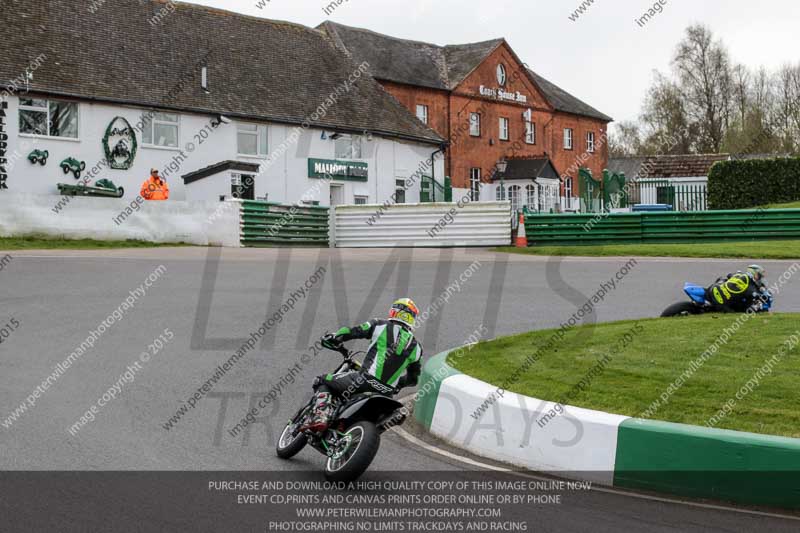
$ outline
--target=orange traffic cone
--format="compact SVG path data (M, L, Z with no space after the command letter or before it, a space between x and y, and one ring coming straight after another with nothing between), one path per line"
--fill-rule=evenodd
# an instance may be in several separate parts
M516 240L515 246L521 248L527 248L528 244L525 227L525 223L524 214L520 212L519 217L519 222Z

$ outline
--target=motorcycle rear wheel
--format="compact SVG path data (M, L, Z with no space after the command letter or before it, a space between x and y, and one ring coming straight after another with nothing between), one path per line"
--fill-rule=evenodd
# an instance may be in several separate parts
M292 437L292 432L298 424L294 423L291 420L286 426L280 436L276 445L276 453L279 458L284 459L289 459L301 451L306 445L308 441L307 436L302 433L298 433Z
M337 482L347 482L355 480L367 470L377 453L380 443L380 436L375 424L363 420L351 426L343 433L347 441L342 449L332 456L328 457L325 468L325 476L328 481Z
M661 317L687 316L700 314L701 312L697 305L691 302L684 302L686 301L673 304L666 308L661 315Z

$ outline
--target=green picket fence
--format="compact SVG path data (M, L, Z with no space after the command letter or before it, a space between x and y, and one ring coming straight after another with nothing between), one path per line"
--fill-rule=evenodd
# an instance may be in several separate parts
M298 206L256 201L243 201L241 205L241 243L245 247L312 246L325 247L329 245L329 208L316 206Z
M525 228L529 246L544 245L583 245L645 243L677 243L795 239L800 238L800 209L786 209L766 210L753 210L710 211L698 212L664 212L576 214L528 214L525 219Z

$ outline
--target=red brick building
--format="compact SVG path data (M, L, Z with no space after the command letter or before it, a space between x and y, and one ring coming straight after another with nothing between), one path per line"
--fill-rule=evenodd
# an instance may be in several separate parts
M455 188L466 190L476 199L491 200L509 195L516 206L529 205L535 209L550 209L560 202L564 208L575 207L571 200L559 201L558 196L572 198L578 196L577 174L580 167L587 167L598 177L609 163L606 138L607 126L612 119L530 70L504 39L469 44L443 46L395 38L362 29L325 21L319 28L327 34L339 48L359 63L366 61L370 66L370 73L391 94L420 119L449 141L444 157L446 170ZM501 158L508 161L507 171L501 176L494 168ZM505 190L500 190L501 177Z

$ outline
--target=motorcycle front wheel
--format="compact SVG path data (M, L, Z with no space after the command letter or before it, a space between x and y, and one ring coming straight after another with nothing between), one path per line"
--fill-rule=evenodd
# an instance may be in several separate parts
M691 302L678 302L665 309L661 315L661 317L687 316L700 314L702 312L697 305Z
M339 444L327 460L325 470L325 476L328 481L337 482L347 482L355 480L367 470L377 453L380 443L379 433L375 425L370 422L363 421L350 426L343 434Z
M297 423L290 421L284 429L280 436L276 445L276 453L279 458L284 459L289 459L301 451L306 445L308 440L305 434L296 431L302 420L302 416Z

